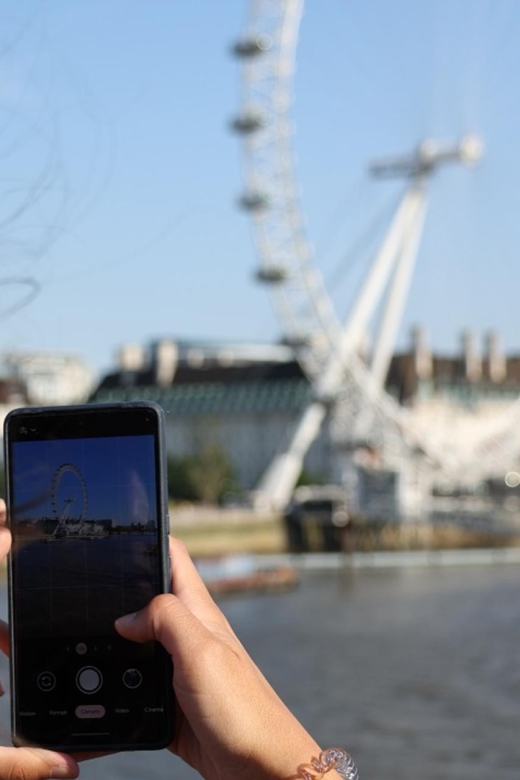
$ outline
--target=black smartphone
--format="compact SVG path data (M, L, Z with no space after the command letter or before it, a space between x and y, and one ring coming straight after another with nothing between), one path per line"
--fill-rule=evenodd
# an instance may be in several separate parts
M157 642L137 644L121 638L114 629L115 618L142 608L156 595L170 590L168 543L169 528L162 410L156 404L130 403L124 404L19 409L11 412L5 420L4 437L8 518L13 540L9 563L9 603L11 635L12 738L16 745L32 744L64 751L150 749L166 747L172 741L174 708L171 659Z

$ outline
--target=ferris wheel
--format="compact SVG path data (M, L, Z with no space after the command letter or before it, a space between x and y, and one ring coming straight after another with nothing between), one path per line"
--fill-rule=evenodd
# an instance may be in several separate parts
M477 442L446 448L447 436L427 430L384 389L416 260L428 204L428 186L432 174L445 164L458 163L469 166L479 161L483 148L479 137L469 134L448 147L429 139L422 142L411 155L378 162L370 170L375 177L401 177L408 183L384 240L376 254L345 322L340 321L321 277L306 230L292 146L293 127L291 112L296 52L304 0L251 0L247 29L232 50L242 63L241 107L232 127L243 139L244 193L239 201L250 217L259 264L255 278L268 289L287 344L291 346L313 388L313 399L302 414L290 436L265 473L258 488L273 507L282 508L288 503L308 450L331 411L331 433L338 445L352 449L364 442L376 445L384 462L392 464L413 453L420 453L431 469L454 476L471 471L474 477L502 473L520 450L520 401L512 406L497 429L496 425L481 431ZM363 339L378 314L379 320L371 357L367 360L361 358Z
M75 503L79 493L81 503L80 508L75 514L75 521L79 523L83 523L87 515L88 505L88 499L85 481L79 469L73 463L67 462L60 465L54 473L51 485L51 501L54 517L58 520L58 524L57 528L68 521L71 510L72 504ZM74 495L60 494L60 488L63 478L68 474L73 475L75 483Z

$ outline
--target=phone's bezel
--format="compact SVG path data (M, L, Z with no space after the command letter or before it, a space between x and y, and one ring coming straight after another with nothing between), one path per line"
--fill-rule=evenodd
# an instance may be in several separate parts
M151 402L121 402L53 407L32 407L15 409L6 416L4 423L4 457L7 521L9 526L12 487L11 460L10 454L11 444L17 441L34 441L44 439L38 429L46 418L67 422L68 432L55 438L72 438L135 434L130 426L142 417L148 418L142 428L154 435L157 470L156 483L158 510L159 558L162 592L171 592L171 563L169 557L169 529L168 494L164 424L164 412L158 404ZM164 652L164 678L165 690L172 693L165 698L164 736L155 742L137 743L68 744L44 743L43 747L66 752L140 750L162 749L169 746L173 740L175 725L174 719L175 703L172 684L173 668L169 656ZM8 554L8 603L10 634L11 737L14 746L28 745L27 740L17 733L17 694L15 685L17 656L12 557ZM20 427L27 427L27 433L19 434Z

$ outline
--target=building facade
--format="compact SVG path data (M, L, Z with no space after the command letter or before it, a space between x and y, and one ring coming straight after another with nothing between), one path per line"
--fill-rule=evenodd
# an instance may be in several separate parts
M87 401L94 384L92 372L81 358L73 355L65 355L57 353L33 353L11 352L0 355L0 431L3 430L3 423L9 411L22 406L49 406L63 404L81 403Z
M118 369L105 377L92 397L93 402L104 402L128 400L150 400L159 403L166 412L166 439L169 455L179 457L194 455L208 445L217 445L228 455L238 485L243 489L253 489L278 450L285 436L310 399L311 388L288 347L268 345L201 342L174 342L165 340L152 345L147 353L134 346L126 346L120 351ZM327 479L330 454L326 432L310 448L304 467L318 479Z
M80 403L85 401L92 391L94 382L92 372L81 358L74 355L54 353L31 353L11 352L0 356L0 375L4 380L16 383L23 391L23 395L29 405L41 406Z
M274 345L164 340L153 343L147 350L135 345L127 345L120 350L117 369L103 378L91 401L154 400L164 408L167 422L166 435L169 454L176 456L193 455L209 444L216 444L228 454L240 488L252 490L286 440L291 429L311 399L312 389L289 347ZM422 329L415 329L410 349L393 356L385 388L433 435L456 436L470 448L483 429L492 430L500 416L520 394L520 355L503 355L497 334L488 334L481 354L471 333L463 333L459 351L453 355L432 354ZM334 448L326 425L307 454L304 466L309 475L320 481L332 480L336 473Z

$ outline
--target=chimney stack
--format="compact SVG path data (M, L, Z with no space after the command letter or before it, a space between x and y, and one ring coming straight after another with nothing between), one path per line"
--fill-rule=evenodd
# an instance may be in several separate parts
M134 372L142 370L144 363L144 349L138 344L129 343L123 345L119 350L117 354L117 360L119 369L123 372Z
M117 359L119 370L119 379L121 386L126 387L134 386L137 382L137 375L143 369L145 361L144 356L144 350L139 344L127 343L120 347L117 354Z
M484 374L491 382L498 383L502 381L506 378L507 370L506 360L501 347L499 334L492 330L486 334L484 342L485 355L484 358Z
M415 326L412 331L412 351L414 362L414 368L417 378L421 380L430 379L433 373L433 361L431 351L428 346L425 329L421 326Z
M469 382L476 382L482 377L482 362L480 356L476 353L474 334L469 330L464 330L462 334L462 354L464 370L464 377Z
M173 381L177 366L178 358L178 348L175 342L169 339L163 339L152 345L152 363L156 383L160 387L166 387L171 385Z

